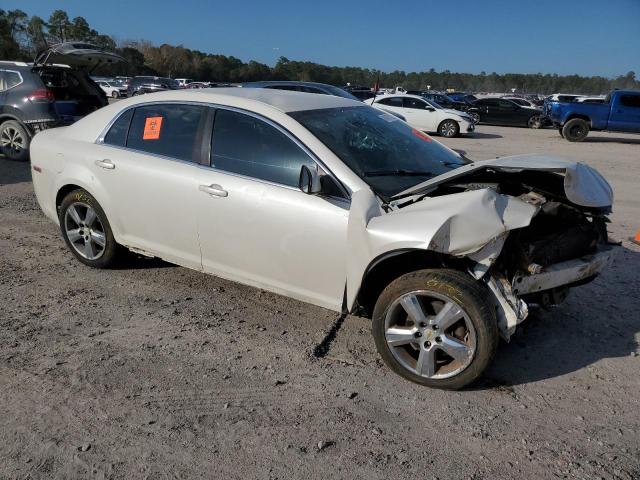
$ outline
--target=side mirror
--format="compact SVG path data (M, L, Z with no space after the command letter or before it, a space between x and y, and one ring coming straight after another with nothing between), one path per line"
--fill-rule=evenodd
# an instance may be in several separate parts
M431 112L435 111L435 108L428 106L424 109Z
M301 191L305 193L310 195L317 194L321 192L321 185L320 178L316 169L310 169L308 166L304 165L301 168L299 180L299 187Z

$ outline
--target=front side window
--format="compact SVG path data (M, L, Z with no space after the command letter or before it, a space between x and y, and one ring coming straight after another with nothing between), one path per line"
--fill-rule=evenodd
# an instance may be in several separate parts
M404 98L404 107L407 108L414 109L418 109L422 110L426 109L427 105L425 102L419 99L412 98L408 97L410 98Z
M297 145L281 131L261 120L252 116L236 112L224 110L218 110L215 117L212 140L211 157L211 166L224 171L292 187L298 187L301 167L305 164L311 168L316 168L315 162Z
M306 128L331 150L353 171L385 200L426 180L461 166L467 163L459 155L394 117L369 106L320 109L292 112L288 113Z
M206 117L207 108L199 105L159 104L157 105L149 105L136 108L128 131L126 147L134 149L186 161L199 162L200 148L200 133Z

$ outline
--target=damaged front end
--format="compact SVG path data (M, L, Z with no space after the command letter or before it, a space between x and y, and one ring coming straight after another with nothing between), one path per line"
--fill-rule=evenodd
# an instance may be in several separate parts
M422 249L445 254L465 266L471 276L487 285L497 310L500 334L507 341L528 314L528 304L553 305L563 301L570 287L590 282L609 264L614 250L607 237L606 225L613 200L612 188L596 171L583 164L567 162L550 157L530 155L509 157L470 164L434 178L396 196L380 209L359 195L354 195L349 223L349 236L361 249L351 257L348 271L347 294L350 305L355 299L355 293L349 286L350 280L360 278L369 261L388 251L403 249Z

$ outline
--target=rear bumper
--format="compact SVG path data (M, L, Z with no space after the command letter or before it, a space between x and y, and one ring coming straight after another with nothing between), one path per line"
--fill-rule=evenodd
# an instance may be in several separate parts
M579 258L555 264L545 268L541 273L528 275L517 275L513 281L513 293L519 296L539 292L573 284L596 277L603 270L610 264L615 254L615 246L607 246L602 248L596 253Z

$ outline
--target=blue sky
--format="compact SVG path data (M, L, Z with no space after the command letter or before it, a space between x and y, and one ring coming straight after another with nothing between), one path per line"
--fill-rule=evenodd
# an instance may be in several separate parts
M157 44L168 43L208 52L235 56L245 61L253 59L273 66L279 56L339 66L349 65L386 70L422 71L431 68L458 72L547 73L615 76L633 70L640 77L640 0L458 0L450 2L424 0L386 1L371 0L357 1L224 0L220 1L187 0L99 1L73 0L68 1L2 0L1 8L8 10L18 8L47 19L52 10L59 8L66 10L70 17L83 16L99 32L113 35L118 39L145 39Z

